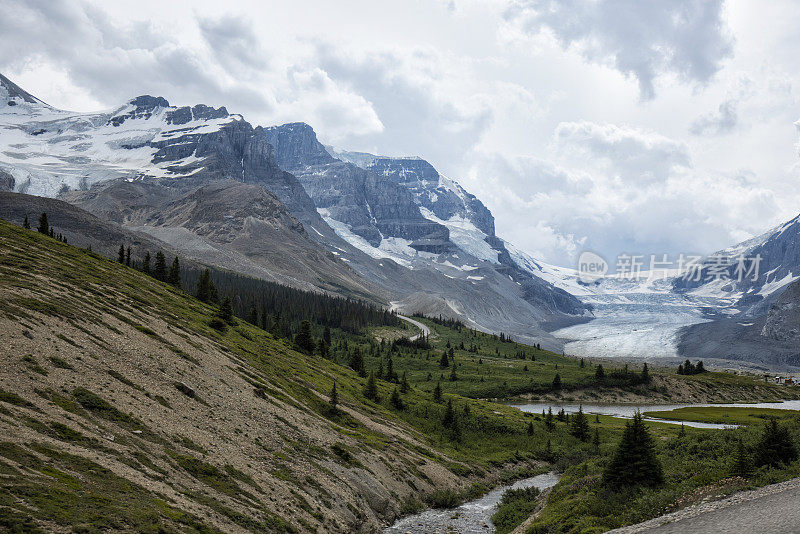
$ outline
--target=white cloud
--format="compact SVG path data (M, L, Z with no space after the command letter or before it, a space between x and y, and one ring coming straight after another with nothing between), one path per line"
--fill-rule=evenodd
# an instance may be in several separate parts
M720 69L722 61L732 53L732 39L722 19L722 0L684 0L645 2L638 0L613 0L601 2L590 0L560 2L549 0L519 0L512 3L504 16L520 33L537 36L544 32L552 36L565 48L574 47L589 61L609 65L624 74L636 78L642 99L649 100L655 97L655 81L661 74L672 74L691 82L705 83Z
M727 100L720 104L717 112L709 113L695 119L690 126L690 132L695 135L721 135L729 133L735 128L738 122L738 115L737 110L738 102L735 100Z

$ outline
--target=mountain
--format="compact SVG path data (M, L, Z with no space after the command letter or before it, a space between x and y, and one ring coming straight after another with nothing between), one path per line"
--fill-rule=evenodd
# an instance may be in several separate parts
M585 309L579 300L517 266L495 234L492 214L476 198L421 159L368 157L360 167L350 161L357 157L349 153L336 158L317 140L312 128L299 122L269 129L251 125L242 116L204 105L174 106L162 97L142 95L116 108L98 113L72 113L48 106L4 78L0 82L0 144L0 188L26 194L60 198L126 230L148 235L189 259L306 289L312 288L387 304L409 313L418 311L462 319L483 330L503 331L556 348L559 342L547 334L541 325L583 318Z
M327 148L319 142L313 129L304 123L292 123L264 129L269 143L274 146L277 164L297 176L315 203L319 212L339 236L356 248L384 263L388 260L418 272L425 270L433 275L431 281L414 292L395 300L400 310L459 316L482 328L509 332L521 336L550 338L538 326L544 323L575 320L587 312L582 303L573 296L521 268L511 257L502 240L495 235L493 216L483 204L454 181L442 176L427 161L417 158L389 158Z
M762 315L767 312L770 304L788 285L800 277L800 215L791 220L759 236L709 255L705 259L700 270L695 276L678 278L674 282L673 287L677 292L695 294L716 294L735 300L735 307L747 315Z

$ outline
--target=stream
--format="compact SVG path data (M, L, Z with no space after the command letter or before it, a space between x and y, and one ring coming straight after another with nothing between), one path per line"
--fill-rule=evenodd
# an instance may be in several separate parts
M384 529L383 534L447 534L451 533L466 534L492 534L495 530L490 518L496 510L502 494L508 489L518 489L534 486L542 490L552 487L558 482L559 476L553 472L518 481L514 484L497 488L478 499L466 503L454 509L430 509L401 519L391 526ZM742 403L655 404L582 404L583 411L587 414L596 414L628 419L632 418L636 412L661 411L669 411L686 407L735 407L768 408L791 410L800 410L800 399L780 402ZM511 405L525 412L540 414L550 408L556 413L563 408L566 413L576 413L581 405L570 403L529 403ZM702 423L689 421L669 420L645 417L647 421L684 425L697 428L724 429L736 428L738 425Z
M584 414L596 414L628 419L632 418L637 411L644 413L650 411L669 411L686 407L733 407L768 408L790 410L800 410L800 400L790 400L781 402L741 403L708 403L686 404L582 404ZM581 405L572 403L527 403L511 405L525 412L536 413L540 414L550 408L556 413L563 408L568 413L576 413ZM727 429L736 428L738 425L726 424L706 423L687 421L659 419L644 416L647 421L681 425L682 424L688 427L714 429Z
M518 481L514 484L496 488L478 499L466 503L454 509L431 509L402 518L391 526L383 530L384 534L443 534L455 532L459 534L481 534L492 533L495 529L491 522L491 517L495 512L502 495L507 489L522 489L534 486L542 490L552 487L558 482L559 476L554 473L547 473Z

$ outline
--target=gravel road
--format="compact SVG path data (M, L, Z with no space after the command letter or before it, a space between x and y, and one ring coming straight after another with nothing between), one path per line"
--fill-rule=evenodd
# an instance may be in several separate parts
M635 525L611 531L617 534L632 534L636 533L659 534L693 533L714 534L744 533L763 534L775 534L800 533L800 477L791 480L750 491L741 492L721 500L700 504Z
M430 334L430 330L427 326L420 322L405 316L399 315L398 314L398 318L410 323L417 327L421 329L421 334L414 335L409 338L412 342L416 340L423 334L427 336Z

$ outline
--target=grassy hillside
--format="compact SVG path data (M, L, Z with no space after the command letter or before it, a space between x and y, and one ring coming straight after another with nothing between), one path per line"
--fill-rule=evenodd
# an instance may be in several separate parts
M630 507L615 497L606 508L596 508L605 496L594 483L618 441L623 420L590 417L591 434L598 433L599 447L571 436L567 422L557 421L549 431L541 417L477 398L525 393L567 397L577 391L613 389L635 372L611 375L601 384L595 383L594 366L459 327L426 320L435 333L427 347L392 342L410 330L378 325L364 335L333 329L330 357L298 352L290 342L242 320L220 325L217 309L133 269L0 220L0 433L0 528L19 531L262 532L373 532L400 515L431 505L447 506L487 490L488 486L550 468L567 471L538 522L538 531L559 530L553 525L608 527L651 515L687 493L723 478L727 470L718 457L733 446L731 439L711 431L691 431L678 442L675 426L653 425L670 483L655 494L629 495ZM384 369L384 378L376 381L376 397L366 395L368 379L346 366L356 347L362 353L366 372ZM674 380L722 383L744 379L710 374ZM410 389L387 379L389 358L398 379L405 373ZM332 411L328 398L335 382L339 405ZM685 472L695 460L707 467L701 474ZM562 379L562 389L552 390L556 372ZM631 385L647 395L653 385ZM433 390L440 383L443 397L435 400ZM441 355L454 349L444 368Z
M576 459L587 453L562 429L551 435L527 436L528 416L510 408L446 395L439 403L417 387L402 396L402 410L389 401L395 385L378 381L378 401L364 398L365 379L335 362L299 353L256 326L236 320L222 332L210 326L218 310L132 269L30 231L0 221L0 344L5 347L0 374L0 459L3 489L0 505L13 525L33 525L47 530L79 525L89 530L110 527L141 530L307 531L368 531L419 505L468 491L476 479L484 483L528 472L544 460L548 438L554 451L562 448ZM451 399L459 421L460 437L440 424ZM332 415L326 400L335 380L341 409ZM83 503L61 507L60 502Z

